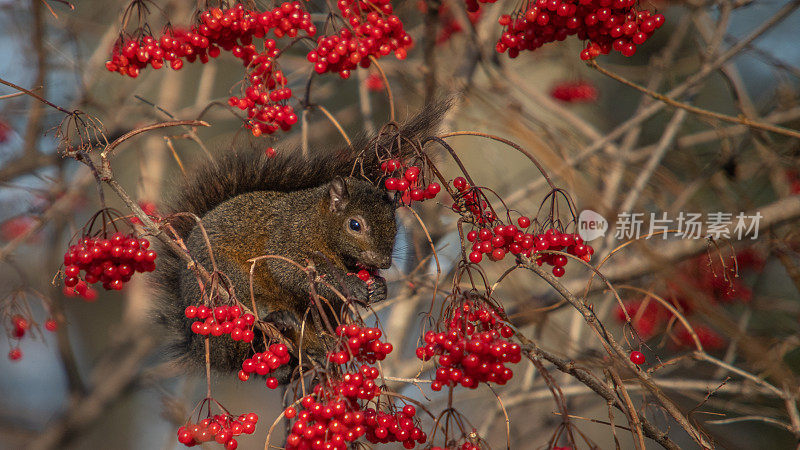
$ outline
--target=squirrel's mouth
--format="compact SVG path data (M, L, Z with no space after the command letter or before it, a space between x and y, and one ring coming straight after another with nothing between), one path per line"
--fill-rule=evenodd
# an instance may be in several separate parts
M368 272L370 276L370 281L379 280L385 280L380 274L380 268L376 266L373 266L357 260L348 258L349 260L344 261L346 267L348 271L356 275L359 271L364 270Z
M372 266L369 266L361 262L356 261L355 266L356 269L355 272L357 272L361 270L365 270L369 273L371 277L376 277L383 278L381 277L380 276L380 269L376 267Z

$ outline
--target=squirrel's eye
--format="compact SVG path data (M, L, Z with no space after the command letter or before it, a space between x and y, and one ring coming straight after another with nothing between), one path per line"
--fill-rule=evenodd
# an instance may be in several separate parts
M358 220L354 219L350 219L349 224L349 228L354 231L356 232L360 232L362 228L361 224Z

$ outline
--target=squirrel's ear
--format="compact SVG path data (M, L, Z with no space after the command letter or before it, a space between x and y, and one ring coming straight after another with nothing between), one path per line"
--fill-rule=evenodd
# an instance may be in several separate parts
M341 177L337 176L331 181L329 185L330 207L330 211L335 212L339 212L343 210L349 201L349 194L345 180Z

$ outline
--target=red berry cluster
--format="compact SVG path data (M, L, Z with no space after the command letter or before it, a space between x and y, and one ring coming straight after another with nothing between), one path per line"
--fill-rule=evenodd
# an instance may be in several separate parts
M218 443L223 444L226 450L233 450L238 447L238 443L235 437L243 434L251 434L255 431L258 418L257 414L253 413L239 415L237 419L227 414L219 414L205 419L195 424L189 423L179 428L177 433L178 441L186 446L190 447L214 440Z
M303 10L300 1L284 3L270 11L261 13L246 9L241 3L227 9L212 8L200 14L200 22L187 31L178 29L170 30L157 39L149 36L116 44L112 52L112 59L105 64L108 70L132 77L138 76L139 71L149 64L155 69L160 69L167 61L174 70L182 68L184 63L183 59L191 63L199 58L202 63L208 62L209 57L217 57L223 49L230 52L247 66L259 52L252 42L253 38L263 38L271 29L278 38L284 35L296 37L299 30L303 30L311 37L317 32L309 13Z
M670 324L673 319L673 314L654 299L628 302L624 306L631 320L632 327L641 339L646 340L651 338ZM693 329L704 349L709 350L717 350L724 347L725 341L717 332L705 325L699 324L692 324ZM675 324L674 329L675 346L679 348L692 348L695 344L694 340L689 331L682 324ZM614 317L621 323L626 322L626 317L621 307L617 306ZM690 316L692 311L682 298L678 298L678 303L684 311L684 316Z
M607 54L613 49L630 58L636 51L636 46L644 43L665 21L664 15L658 14L653 15L647 10L637 11L637 4L635 0L537 0L529 3L528 8L513 15L502 15L498 22L506 28L496 46L496 50L501 53L508 51L509 56L515 58L522 50L534 50L549 42L564 40L567 36L576 34L580 40L588 40L587 46L580 54L581 59L586 60L593 59L601 54Z
M283 344L273 344L265 351L256 353L251 357L243 361L242 365L242 369L238 374L239 379L243 381L247 381L252 373L255 373L262 376L266 376L283 365L288 364L291 358L288 347ZM271 389L276 389L279 384L277 378L271 376L266 379L266 386Z
M561 101L570 103L583 102L592 102L596 100L598 95L597 90L594 85L586 81L576 81L574 82L566 82L557 84L552 88L550 93L551 97Z
M382 361L393 349L392 343L386 342L381 342L380 340L382 333L379 328L361 327L355 324L343 325L338 325L335 331L337 335L343 338L340 342L338 350L328 353L329 360L336 364L344 364L350 361L351 357L357 361L366 362L373 364L377 361Z
M700 257L682 264L678 269L687 278L681 282L670 283L667 290L661 293L660 297L667 299L688 319L703 348L707 350L717 350L725 347L725 340L713 329L702 323L697 323L694 313L696 308L691 299L696 297L697 292L703 292L713 305L732 303L738 301L745 303L751 299L752 292L735 272L732 261L729 268L711 267L707 257ZM615 310L615 319L622 324L627 320L625 310L631 321L631 325L641 339L648 340L671 326L673 330L673 343L676 348L692 348L695 344L693 336L683 325L675 324L673 313L653 298L640 299L624 303L625 311L618 305ZM759 272L763 269L764 259L752 249L745 249L736 254L737 267L740 271L749 270Z
M22 339L31 326L31 322L26 318L18 314L14 314L11 319L11 336L18 340ZM11 349L8 354L8 358L12 361L17 361L21 359L23 355L21 350L18 346Z
M63 291L64 295L68 297L72 297L79 296L83 297L87 302L91 302L97 299L97 291L91 287L87 285L84 280L79 280L77 284L74 287L64 286Z
M274 40L268 39L265 43L265 51L253 59L247 78L248 85L244 91L244 96L240 97L232 96L229 100L229 104L242 110L246 110L249 118L246 126L251 130L254 136L259 136L263 134L271 134L280 129L287 131L297 122L298 118L294 111L293 107L285 103L292 95L291 89L287 87L288 81L282 72L276 69L274 61L279 53Z
M416 166L407 167L400 159L390 159L381 163L381 169L385 175L391 175L384 180L384 187L389 191L395 191L403 193L403 201L409 203L412 201L423 201L427 199L433 199L441 190L441 186L437 183L433 182L425 186L420 185L421 180L420 175L420 167Z
M379 386L374 381L379 376L379 372L377 368L362 364L357 372L344 373L341 380L328 381L326 390L327 394L333 397L343 397L352 400L360 399L363 400L371 400L380 395L381 391Z
M85 296L78 288L82 269L84 273L82 280L89 284L101 282L103 287L108 290L121 290L135 272L149 272L155 270L156 251L148 250L150 243L145 239L138 239L132 234L127 235L117 232L108 239L97 237L83 237L79 244L70 246L64 256L65 276L64 283L66 287L75 288L78 293Z
M287 131L298 119L292 107L285 104L292 94L284 74L275 68L274 59L281 53L273 39L265 39L262 52L253 43L254 38L264 38L271 29L278 38L283 36L296 37L302 29L308 37L317 34L309 13L305 11L299 1L284 3L270 11L260 12L246 9L241 3L227 9L212 8L200 14L200 22L188 31L174 30L165 34L158 40L148 36L135 40L130 40L114 49L111 60L106 64L108 69L135 77L149 62L156 69L161 67L165 58L174 70L179 70L183 65L183 57L190 63L199 58L202 63L206 63L209 57L217 57L222 50L229 51L249 68L244 97L231 97L230 104L248 112L247 126L255 136L272 133L280 129Z
M462 177L458 177L453 180L453 185L457 192L452 208L456 212L470 215L474 221L481 225L488 224L496 220L496 215L487 201L482 195L480 188L474 188L470 186L466 179Z
M343 17L349 24L351 28L343 28L338 34L318 37L316 48L308 53L307 60L315 64L315 71L320 74L331 72L335 72L345 79L350 76L351 71L359 67L368 68L371 64L370 56L379 58L393 52L397 58L401 60L406 58L407 51L413 44L412 38L405 32L402 21L393 12L391 0L374 0L370 2L359 0L338 0L337 5Z
M319 400L310 395L303 398L300 403L302 410L297 413L297 420L293 425L287 439L287 449L327 448L342 449L348 448L346 443L355 441L366 433L364 412L352 398L347 398L344 391L358 397L371 399L380 394L380 388L373 382L378 375L378 370L362 364L361 373L346 373L341 381L332 382L324 389L318 384L313 390ZM365 383L370 387L365 392Z
M200 319L192 323L191 328L192 332L204 336L220 336L224 334L229 334L234 341L252 342L254 335L252 328L256 318L251 314L242 314L240 306L229 306L225 305L212 308L202 305L197 306L191 305L185 308L185 316L190 319Z
M347 449L347 442L352 442L364 436L372 443L402 442L405 448L414 448L415 442L424 443L427 439L427 435L415 425L414 418L416 411L412 406L406 405L398 414L391 414L370 408L363 409L355 399L371 400L380 395L380 387L376 385L374 380L379 376L379 370L363 364L358 372L344 374L341 380L328 381L325 386L317 385L314 389L315 397L310 395L303 398L300 403L303 409L299 413L292 407L286 409L285 414L289 419L297 415L298 419L293 425L287 440L287 449L314 449L318 448Z
M12 337L18 341L17 344L25 336L27 331L31 328L32 324L30 320L18 314L12 315L11 322L12 328L11 333ZM8 354L9 359L16 362L22 358L23 354L18 345L11 349ZM54 319L50 318L45 321L45 329L52 332L56 331L58 327L58 323Z
M425 345L416 349L416 356L425 361L437 356L439 367L430 388L437 392L444 386L455 386L459 384L465 387L475 389L480 382L492 382L503 385L513 377L512 369L506 367L504 363L518 363L521 359L521 350L520 345L507 340L515 334L513 330L502 322L498 314L484 303L477 304L471 301L466 301L456 309L447 323L447 331L438 333L431 331L426 332L424 336Z
M497 225L493 229L483 228L477 231L472 229L467 235L468 241L473 242L472 250L468 257L472 263L480 263L484 254L489 254L492 261L498 261L502 259L509 253L529 257L534 256L539 265L546 263L553 266L553 275L560 277L564 275L568 257L561 255L546 254L536 255L542 251L562 251L579 257L588 262L595 250L589 245L584 243L581 237L577 234L564 233L552 228L543 233L535 235L521 231L514 225ZM524 229L530 225L530 219L523 216L518 219L518 224Z
M402 442L405 448L411 449L415 447L416 443L423 444L427 439L427 434L415 425L414 418L416 414L416 408L411 405L406 405L399 411L393 414L369 408L365 410L365 424L367 428L366 439L373 444L382 443Z

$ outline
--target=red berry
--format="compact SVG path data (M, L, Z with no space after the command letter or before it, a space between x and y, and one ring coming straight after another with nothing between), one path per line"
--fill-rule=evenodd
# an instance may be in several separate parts
M432 198L436 196L441 190L441 186L437 183L433 183L429 184L426 189L426 193L428 197L428 198Z
M453 186L460 191L464 191L468 188L468 184L465 178L461 177L456 177L453 182Z
M645 361L645 356L642 352L638 351L632 351L630 354L630 358L631 362L637 365L642 365Z
M17 361L21 359L22 357L22 353L20 349L19 348L15 348L10 350L8 354L8 358L12 361Z
M481 262L482 258L482 253L478 251L474 251L469 254L469 260L473 263L477 264Z
M506 253L503 249L499 248L495 248L492 252L491 255L491 259L495 261L499 261L503 259L504 258Z

